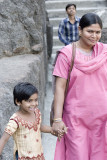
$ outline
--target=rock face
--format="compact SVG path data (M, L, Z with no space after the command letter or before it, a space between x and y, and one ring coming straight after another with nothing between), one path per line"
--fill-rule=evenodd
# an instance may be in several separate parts
M106 9L102 11L101 17L103 24L102 36L101 40L103 43L107 43L107 9Z
M107 28L104 28L102 31L101 43L102 42L107 44Z
M101 10L97 12L96 12L100 17L102 20L103 26L102 33L101 42L106 43L107 43L107 9L103 9L105 10Z
M45 0L0 0L0 138L11 115L18 109L13 103L13 89L15 85L19 82L26 81L31 83L37 87L39 91L39 107L43 115L44 100L45 92L45 85L47 76L47 51L46 28L46 23L45 4ZM2 158L4 160L13 160L13 142L11 138L3 151Z
M31 46L35 45L36 44L40 44L43 40L43 26L45 31L46 27L45 29L45 11L43 5L45 6L42 0L26 0L28 1L22 0L3 0L1 1L0 2L0 37L3 37L1 38L0 39L0 57L6 56L10 56L18 54L25 54L31 52ZM41 1L41 6L40 4Z
M102 18L103 28L107 28L107 9L102 9L104 10L101 10L97 12L96 13L100 16L101 20Z

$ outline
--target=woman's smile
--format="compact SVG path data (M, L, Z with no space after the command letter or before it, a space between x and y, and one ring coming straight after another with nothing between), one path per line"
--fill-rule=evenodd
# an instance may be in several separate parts
M81 37L80 40L83 44L84 42L84 45L88 46L86 47L91 46L92 47L100 40L101 36L101 29L99 25L100 24L93 24L88 27L85 27L82 31L80 27L79 29L80 34L81 32L80 37Z

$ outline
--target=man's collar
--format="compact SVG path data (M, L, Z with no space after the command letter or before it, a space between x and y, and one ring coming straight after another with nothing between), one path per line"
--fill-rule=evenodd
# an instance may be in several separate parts
M75 21L79 21L79 18L75 16ZM69 17L67 17L67 21L69 21L70 23Z

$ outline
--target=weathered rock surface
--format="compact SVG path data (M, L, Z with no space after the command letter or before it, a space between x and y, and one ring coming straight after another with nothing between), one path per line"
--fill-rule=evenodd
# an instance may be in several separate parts
M33 84L38 88L39 92L39 108L43 114L44 101L45 91L45 86L47 75L47 51L46 28L46 21L45 4L45 0L0 0L0 137L4 130L5 126L9 119L12 114L18 109L13 103L13 97L12 93L14 87L18 82L25 81L29 82ZM2 157L3 160L13 160L13 141L10 139L3 152Z
M107 44L107 28L104 28L102 31L101 43L102 42Z
M23 54L31 52L31 46L34 46L32 45L43 43L43 26L45 31L46 30L45 23L46 23L45 16L45 8L44 1L40 0L1 0L0 3L0 57L6 56L10 56L18 54ZM40 4L41 2L41 6Z
M102 33L101 42L106 43L107 43L107 9L102 9L104 10L101 10L97 12L96 12L100 17L102 20L103 26Z
M101 10L97 12L96 13L100 16L101 20L102 18L103 28L107 28L107 9L102 9L104 10Z

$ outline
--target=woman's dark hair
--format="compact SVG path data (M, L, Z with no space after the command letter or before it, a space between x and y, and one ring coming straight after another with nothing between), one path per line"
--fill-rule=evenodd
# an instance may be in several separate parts
M67 12L67 9L72 6L74 6L76 10L76 5L74 4L67 4L66 8L65 8Z
M31 96L36 93L38 94L38 91L36 87L31 84L27 82L21 82L23 83L19 83L14 87L13 94L14 100L14 104L17 105L15 101L17 100L17 102L22 102L22 100L28 100L30 97Z
M98 15L94 13L88 13L84 15L83 15L81 19L80 20L79 26L82 28L80 29L82 29L89 26L93 24L97 24L97 22L102 30L103 25L102 27L102 21Z

